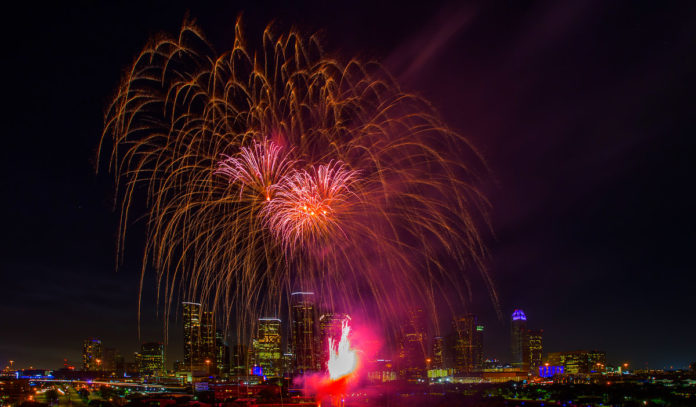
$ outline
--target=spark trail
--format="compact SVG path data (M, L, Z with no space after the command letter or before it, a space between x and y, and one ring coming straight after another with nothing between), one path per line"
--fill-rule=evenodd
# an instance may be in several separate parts
M353 59L342 61L328 56L315 36L305 37L295 32L275 34L271 26L264 31L259 49L249 49L238 20L232 50L216 53L193 22L185 21L178 36L157 36L142 50L126 73L106 113L100 152L115 177L121 212L119 247L120 254L136 200L147 203L147 242L143 256L143 273L148 266L157 271L160 295L170 307L176 297L209 303L224 315L235 315L237 327L251 327L237 335L249 337L259 314L279 315L293 288L314 291L327 307L348 312L364 312L384 321L399 317L406 305L416 302L434 315L436 298L459 305L470 296L470 278L478 274L497 303L485 265L486 252L478 228L485 223L488 203L477 187L486 164L465 137L448 128L426 100L404 91L382 66Z

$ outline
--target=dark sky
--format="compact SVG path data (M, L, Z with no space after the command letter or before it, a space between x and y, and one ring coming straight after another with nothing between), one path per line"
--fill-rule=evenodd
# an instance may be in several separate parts
M140 240L135 236L122 269L114 270L116 217L112 211L112 177L93 171L104 110L124 70L151 35L163 31L175 33L188 10L219 51L231 47L234 19L243 11L247 35L258 35L267 22L275 19L281 28L294 25L306 33L320 31L330 52L383 61L408 89L429 98L451 126L469 137L485 156L492 171L484 188L493 205L491 217L496 237L490 240L491 268L506 319L498 320L485 289L476 293L472 309L487 324L486 355L506 359L508 351L507 319L513 308L525 309L531 327L545 329L545 350L605 349L611 362L628 361L639 367L682 367L696 359L695 272L694 162L696 63L696 6L671 1L669 7L655 2L492 2L408 4L380 2L262 2L209 4L166 2L114 6L86 1L44 8L33 3L5 16L3 42L2 204L4 217L0 285L0 366L12 358L20 366L58 367L64 357L78 362L82 340L93 335L130 357L141 340L162 340L162 321L155 316L153 275L145 283L141 339L137 337ZM181 357L180 325L174 324L170 337L170 361Z

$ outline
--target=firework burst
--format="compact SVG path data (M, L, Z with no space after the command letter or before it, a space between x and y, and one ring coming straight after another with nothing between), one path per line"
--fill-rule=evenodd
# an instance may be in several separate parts
M299 246L315 246L325 242L330 243L332 234L342 233L340 218L342 213L347 214L351 200L359 200L358 196L352 192L352 186L356 179L357 172L346 169L341 163L331 163L313 168L309 171L305 170L295 171L283 179L276 197L268 202L267 206L262 211L264 225L279 240L288 254L296 253Z
M235 184L239 190L239 199L243 198L245 189L249 194L248 199L252 201L259 200L270 201L275 196L275 192L293 164L282 151L282 148L267 140L260 142L255 142L252 147L242 147L237 156L223 156L216 173L225 176L229 179L230 184Z
M446 127L427 102L403 91L379 64L328 58L315 37L305 38L297 34L276 35L266 28L260 49L251 51L237 22L233 49L218 55L193 23L186 21L177 37L159 37L148 44L127 72L106 114L101 151L109 157L109 169L115 174L121 205L121 249L133 202L143 196L148 205L148 237L142 268L152 265L157 272L161 294L170 305L174 297L192 298L224 309L223 315L234 315L238 327L251 327L259 314L278 314L292 289L315 290L325 305L348 311L372 307L383 320L400 314L406 304L416 301L433 313L436 295L458 304L466 299L472 269L481 275L496 300L484 265L485 251L477 226L484 217L488 203L477 189L476 168L484 169L481 158L464 137Z

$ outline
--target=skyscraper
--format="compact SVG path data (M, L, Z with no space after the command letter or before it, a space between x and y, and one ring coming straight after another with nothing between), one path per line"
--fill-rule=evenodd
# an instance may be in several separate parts
M480 370L483 368L484 358L484 338L485 326L481 323L477 323L475 328L474 337L474 343L472 351L473 355L472 354L473 368L475 370Z
M525 313L521 310L517 309L512 313L511 330L511 335L512 363L513 367L521 370L528 371L530 358L529 353L529 342L527 328L527 319Z
M249 347L244 344L238 344L234 346L234 350L232 364L232 374L236 376L245 376L249 374Z
M82 351L83 365L83 370L88 371L98 371L102 370L102 344L100 340L95 338L91 338L83 341L83 347Z
M300 372L318 370L318 366L316 358L316 314L314 298L314 293L310 292L295 292L291 294L291 324L292 350L295 360L295 371Z
M111 372L113 373L117 371L117 363L119 355L117 350L114 348L104 348L102 351L102 361L101 366L103 371L107 372Z
M432 349L431 358L430 369L444 369L444 337L438 336L433 338L432 343Z
M201 306L199 303L183 302L184 346L184 366L189 370L194 371L194 363L197 368L200 361L200 322Z
M221 376L225 375L230 373L230 349L224 335L222 331L216 329L215 340L215 357L216 373Z
M215 326L212 312L202 310L201 304L190 302L183 302L184 342L184 364L190 371L208 371L211 365L215 366Z
M532 372L538 372L538 367L542 365L543 343L543 330L528 330L527 333L528 338L529 354L529 367Z
M282 369L281 334L281 320L276 318L261 318L258 320L257 335L253 342L254 352L254 360L257 365L261 367L264 375L270 377L276 377L280 376Z
M426 378L426 367L427 343L425 319L423 309L416 308L409 311L408 318L408 323L403 327L403 331L399 355L400 373L401 377L408 381L417 382Z
M325 312L319 317L319 337L318 362L320 370L325 370L329 357L329 338L340 338L343 320L351 318L348 315L343 313Z
M154 342L142 343L140 355L139 366L140 373L146 375L153 375L155 376L160 375L165 372L165 352L163 343Z
M200 333L200 352L203 363L210 374L210 366L215 367L216 355L216 327L213 312L203 310L201 313L200 324L201 322Z
M484 326L478 322L476 315L469 314L454 319L453 323L454 335L454 360L455 370L460 374L465 374L482 369L483 361L483 342Z

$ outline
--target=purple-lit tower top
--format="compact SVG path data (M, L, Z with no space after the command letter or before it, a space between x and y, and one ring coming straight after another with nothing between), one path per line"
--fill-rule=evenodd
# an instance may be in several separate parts
M512 316L512 320L515 321L519 320L526 321L526 316L523 310L517 309L516 308L513 312Z

